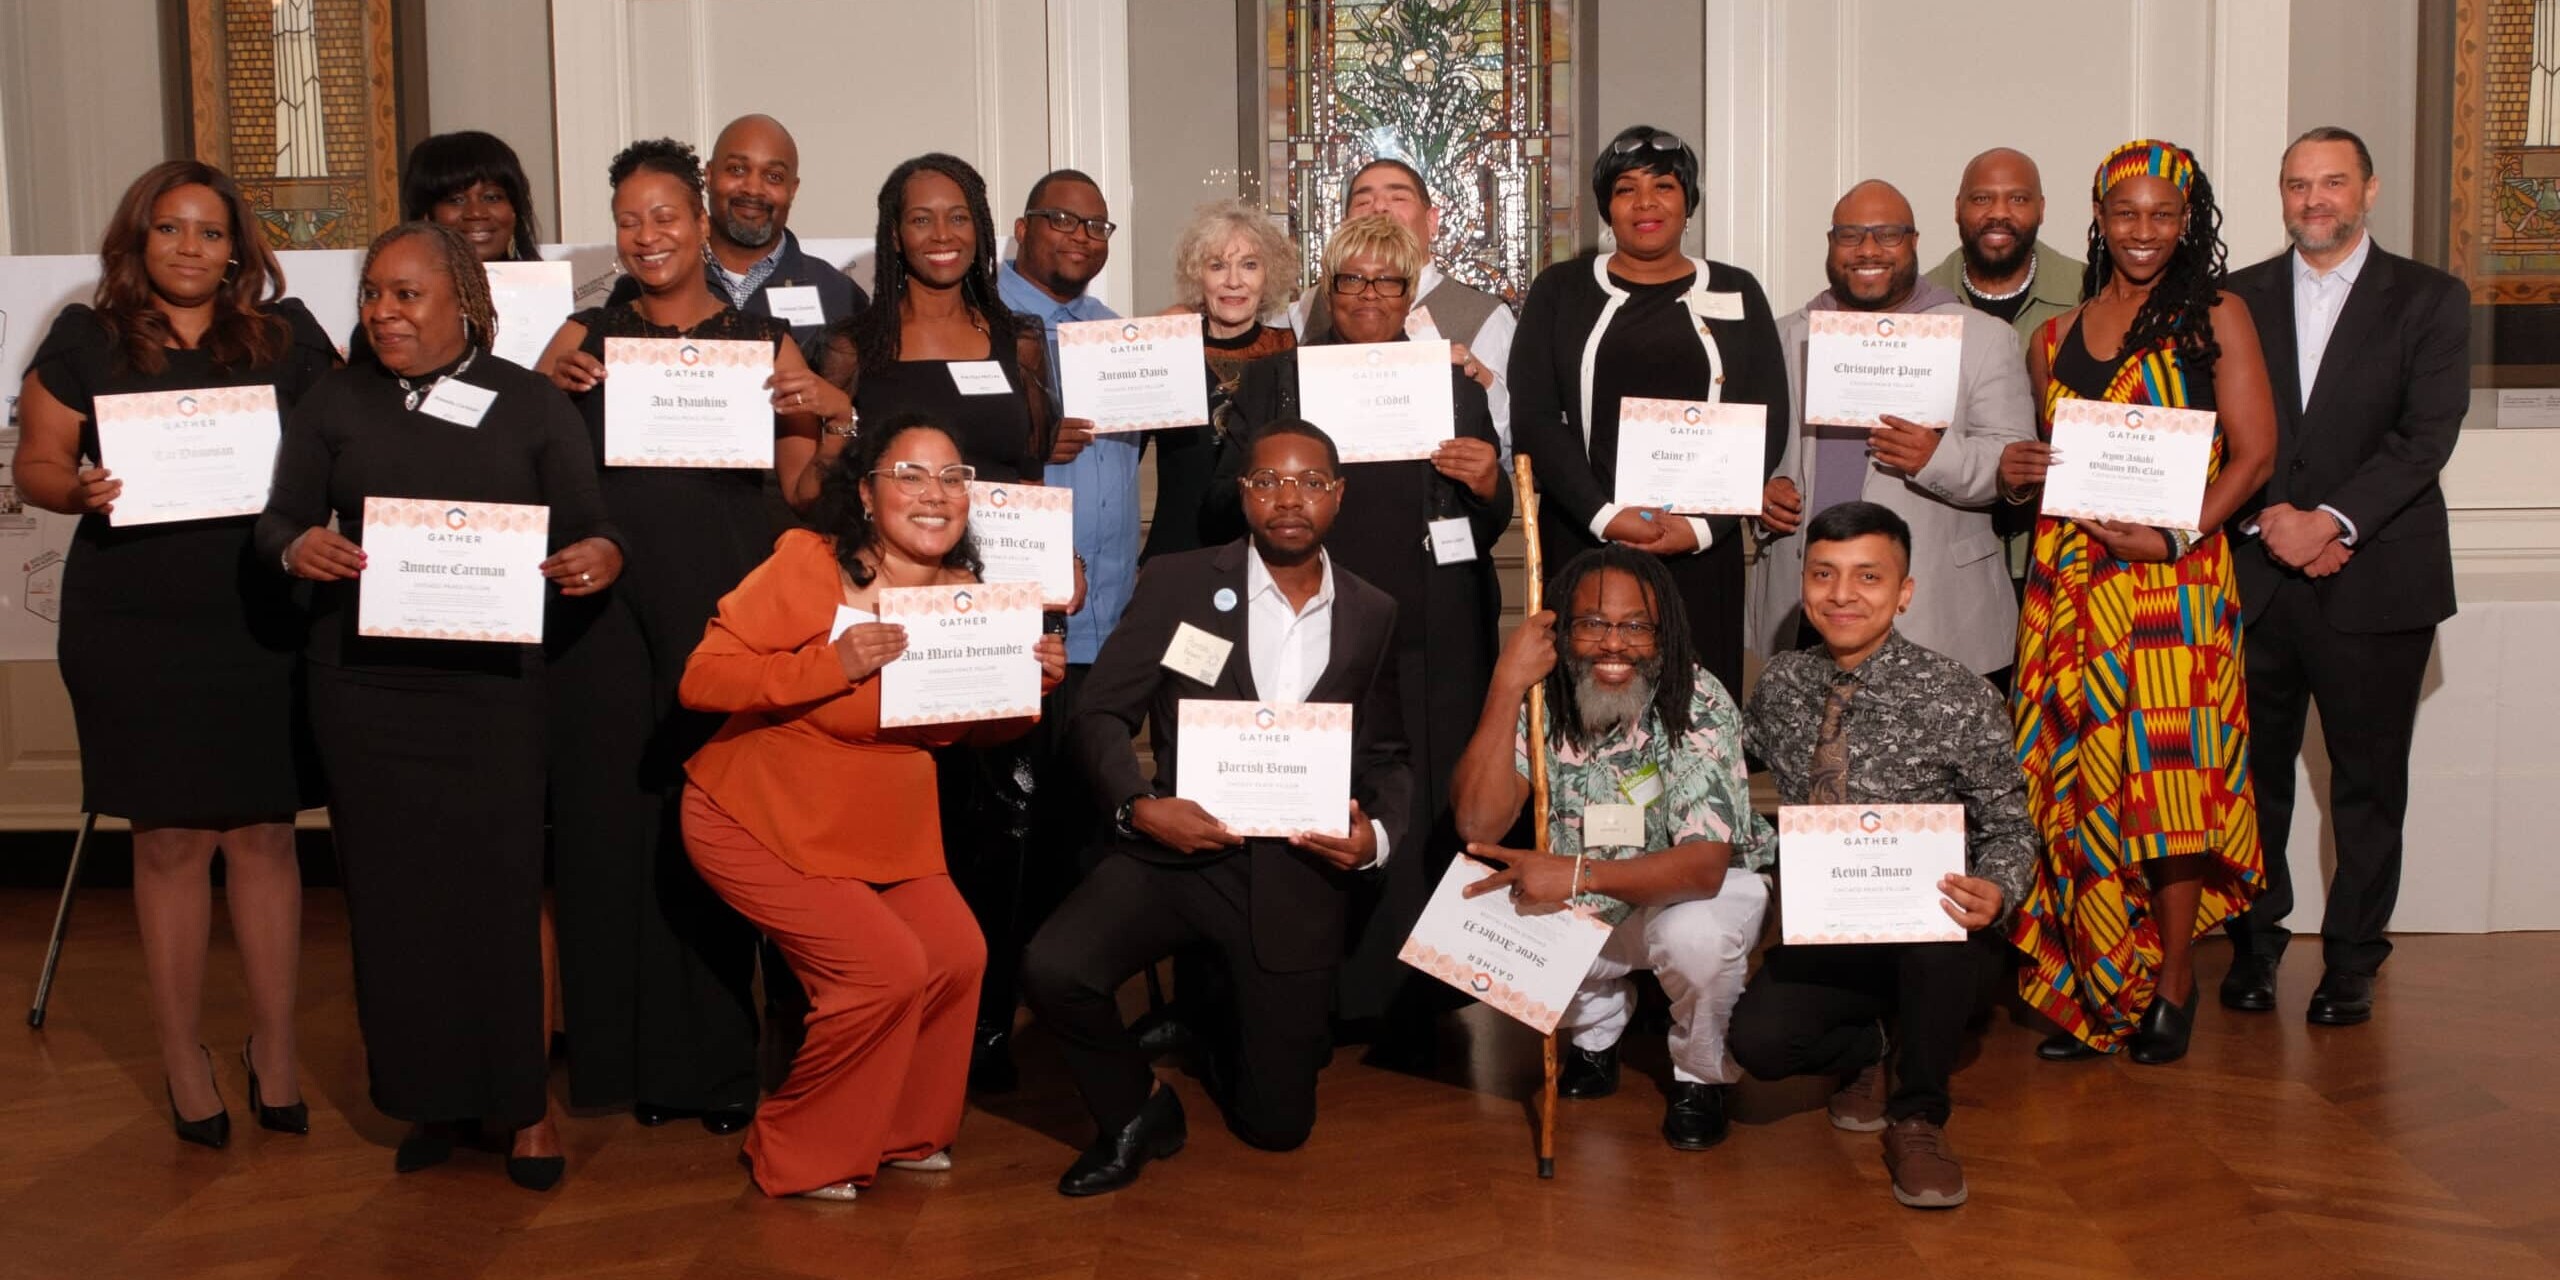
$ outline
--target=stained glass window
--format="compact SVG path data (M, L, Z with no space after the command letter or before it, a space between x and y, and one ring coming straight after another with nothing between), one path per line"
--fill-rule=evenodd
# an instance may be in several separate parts
M1401 159L1423 174L1442 216L1433 256L1456 280L1518 300L1541 265L1572 250L1576 177L1571 142L1573 0L1267 0L1268 148L1264 189L1275 213L1285 213L1311 279L1319 266L1325 235L1340 222L1346 180L1364 163L1379 156Z

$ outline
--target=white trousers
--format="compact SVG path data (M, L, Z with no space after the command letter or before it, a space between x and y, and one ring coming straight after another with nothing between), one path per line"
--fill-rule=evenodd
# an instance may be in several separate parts
M1668 1048L1676 1080L1732 1084L1742 1075L1725 1047L1731 1013L1744 988L1749 954L1759 937L1768 905L1768 889L1762 875L1735 868L1715 897L1637 909L1617 926L1570 1003L1560 1025L1576 1047L1596 1053L1618 1043L1635 1011L1635 991L1628 974L1651 969L1670 1000L1672 1024Z

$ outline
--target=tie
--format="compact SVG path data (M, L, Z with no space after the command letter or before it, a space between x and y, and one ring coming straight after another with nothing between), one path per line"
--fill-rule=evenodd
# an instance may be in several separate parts
M1856 681L1845 678L1834 679L1827 701L1812 758L1807 804L1834 805L1847 803L1847 744L1842 728L1845 712L1856 689Z

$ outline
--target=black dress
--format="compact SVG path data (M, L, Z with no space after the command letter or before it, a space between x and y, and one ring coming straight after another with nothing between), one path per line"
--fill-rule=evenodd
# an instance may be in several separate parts
M1573 556L1600 544L1589 526L1602 507L1613 500L1619 399L1627 396L1767 405L1768 419L1764 480L1782 453L1789 416L1788 382L1779 337L1765 296L1749 272L1710 262L1705 282L1691 275L1663 284L1637 284L1611 275L1604 289L1592 254L1550 266L1537 277L1523 306L1508 371L1516 449L1532 457L1541 497L1540 528L1545 572L1551 582ZM1732 692L1741 688L1745 590L1743 538L1737 518L1707 518L1710 540L1706 551L1665 559L1686 609L1697 660ZM1719 352L1721 371L1710 361L1702 334ZM1704 284L1696 312L1688 299L1693 284ZM1581 381L1584 369L1592 371L1587 395Z
M1149 433L1156 452L1157 493L1148 532L1140 558L1141 563L1163 554L1193 550L1222 540L1205 536L1210 487L1218 466L1221 440L1234 433L1233 404L1246 370L1261 359L1294 349L1296 337L1287 327L1259 325L1233 338L1203 337L1210 424Z
M78 730L85 810L147 823L211 828L282 819L319 801L319 787L300 708L300 660L304 623L292 583L251 551L253 516L118 528L94 513L79 520L65 567L57 654ZM263 309L291 335L277 360L253 367L219 369L202 349L167 349L160 374L134 371L89 306L65 308L28 363L53 397L82 416L80 451L113 472L117 460L102 453L93 408L95 396L273 384L280 414L289 410L335 364L335 348L301 304L287 298Z
M362 637L356 634L358 585L350 580L318 587L306 650L312 724L331 794L330 813L349 915L359 1017L375 1107L413 1123L478 1119L494 1130L520 1128L542 1118L547 1070L540 949L544 772L541 650L530 645ZM585 434L564 396L543 377L483 352L453 377L497 395L475 428L406 409L400 382L373 361L325 376L288 417L268 509L256 521L256 556L272 572L294 538L323 523L360 542L363 500L375 496L549 505L551 548L614 533L604 515Z
M1395 648L1404 729L1416 784L1411 830L1391 833L1392 849L1383 875L1363 882L1352 903L1350 951L1340 975L1339 1016L1354 1021L1385 1016L1411 973L1396 955L1458 845L1449 804L1451 775L1479 720L1497 652L1501 591L1491 551L1512 519L1514 497L1509 476L1499 472L1494 497L1480 502L1463 484L1439 474L1427 460L1345 464L1346 488L1325 545L1333 562L1398 601ZM1266 422L1299 417L1298 355L1293 350L1254 363L1235 394L1231 426L1210 491L1211 529L1230 538L1244 533L1237 479L1253 432ZM1483 387L1451 367L1456 435L1499 445ZM1473 561L1441 566L1429 546L1428 523L1445 517L1467 520L1479 554Z
M1045 472L1044 431L1036 430L1034 414L1017 353L1007 343L991 343L990 360L1002 370L1012 394L963 395L949 368L979 361L901 360L860 369L853 390L853 402L861 420L879 423L899 413L923 413L954 439L965 463L976 468L978 480L1001 483L1038 482Z
M677 812L685 760L717 730L725 717L683 709L676 698L683 668L723 596L769 555L780 528L760 470L602 467L606 393L602 384L574 398L597 462L606 507L630 552L623 572L610 591L582 598L555 597L546 634L550 662L553 847L564 1023L569 1047L571 1101L580 1108L647 1103L683 1111L747 1107L756 1099L755 930L700 880L684 850ZM762 342L779 351L792 335L786 322L725 309L689 331L654 325L628 303L578 312L569 319L587 330L580 349L601 359L606 338L676 338Z

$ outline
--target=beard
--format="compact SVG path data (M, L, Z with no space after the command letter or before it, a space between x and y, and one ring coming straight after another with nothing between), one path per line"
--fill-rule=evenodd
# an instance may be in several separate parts
M770 216L763 222L756 224L743 223L725 214L720 220L720 228L724 236L733 243L750 248L761 248L770 244L779 233L780 227Z
M1890 302L1897 304L1909 298L1916 287L1918 271L1916 260L1896 265L1888 275L1883 293L1875 297L1858 296L1852 292L1850 276L1846 270L1826 264L1826 276L1835 300L1844 307L1861 310L1881 310Z
M2023 227L2002 218L1985 224L1985 229L1997 225L2012 232L2014 238L2009 252L1995 256L1984 251L1975 239L1962 240L1961 248L1965 263L1975 275L1999 278L2021 268L2034 251L2036 235L2040 228Z
M1633 660L1636 676L1625 685L1613 687L1600 684L1593 675L1594 661L1572 656L1566 657L1566 672L1572 682L1581 738L1589 742L1601 742L1621 727L1635 724L1652 703L1664 660L1660 654Z
M2353 215L2339 214L2332 223L2332 233L2326 238L2314 238L2306 224L2286 221L2284 225L2290 239L2301 249L2316 253L2330 251L2353 242L2364 226L2365 214L2361 212Z

